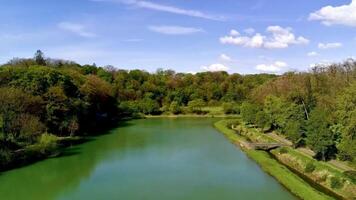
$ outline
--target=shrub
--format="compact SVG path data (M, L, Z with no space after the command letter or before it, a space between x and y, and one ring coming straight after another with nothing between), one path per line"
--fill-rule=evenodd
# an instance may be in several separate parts
M239 112L239 107L235 104L231 102L227 102L222 104L223 110L225 114L238 114Z
M2 165L3 166L4 166L11 161L11 155L10 151L9 151L5 149L0 149L0 169Z
M305 167L304 172L309 173L313 172L315 170L316 166L311 162L307 163L307 165Z
M47 134L42 134L39 140L38 145L40 149L38 150L42 153L45 154L49 152L51 152L55 150L57 146L57 137L54 135L46 133Z
M285 148L280 148L279 151L280 154L284 154L288 153L288 150Z
M330 184L331 188L335 189L339 189L343 187L343 182L337 177L331 177L330 182L331 180Z
M169 107L169 111L174 114L179 114L183 111L182 110L177 101L173 101L170 105Z
M344 171L346 172L342 173L352 180L353 183L356 184L356 171Z

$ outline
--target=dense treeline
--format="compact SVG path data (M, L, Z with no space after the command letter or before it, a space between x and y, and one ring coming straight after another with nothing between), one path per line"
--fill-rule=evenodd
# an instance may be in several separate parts
M288 73L264 84L254 90L251 94L249 101L241 104L241 114L246 121L266 130L276 130L294 142L294 146L309 146L316 154L316 158L325 160L337 157L341 160L355 161L356 157L356 62L351 59L341 64L333 64L329 66L319 66L315 67L308 73Z
M207 72L194 75L190 74L176 73L171 70L157 70L156 74L140 70L118 70L111 66L99 67L95 65L80 65L70 61L45 58L41 51L37 51L33 59L13 59L0 67L0 163L4 166L13 160L16 152L28 149L35 152L46 153L53 149L58 139L67 137L88 135L103 128L107 128L122 118L131 117L139 113L150 114L173 113L173 114L188 113L203 114L202 107L221 105L221 102L230 102L223 105L228 113L238 113L237 103L241 103L247 99L251 90L277 76L268 74L242 76L238 74L229 75L225 72Z
M55 145L57 137L73 136L87 134L101 128L109 126L119 119L122 113L119 111L112 87L110 84L96 76L92 75L85 75L76 70L79 66L70 62L58 62L58 65L66 65L62 67L56 67L52 60L45 60L39 50L34 59L14 59L0 68L0 163L4 166L9 162L14 160L12 152L19 152L19 150L30 148L35 151L37 150L45 154L47 150Z

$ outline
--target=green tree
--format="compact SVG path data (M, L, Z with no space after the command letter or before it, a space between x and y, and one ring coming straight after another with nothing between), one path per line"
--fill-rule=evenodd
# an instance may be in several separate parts
M240 108L240 113L245 122L252 124L256 122L256 114L260 111L259 106L251 103L245 102L243 102Z
M330 122L327 113L323 110L319 108L315 108L310 114L310 118L307 124L307 145L314 150L316 154L316 158L326 161L325 160L332 158L335 155L336 151L335 143L333 140L333 136L332 132L329 128L330 126Z
M44 54L41 50L37 50L34 56L34 58L35 62L39 65L44 66L46 65L46 62L44 58Z
M169 109L170 112L174 114L179 114L183 111L182 110L177 101L172 101L174 102L171 102Z
M201 114L203 112L202 109L205 106L205 102L201 99L197 99L195 100L189 101L188 106L189 111L193 113Z

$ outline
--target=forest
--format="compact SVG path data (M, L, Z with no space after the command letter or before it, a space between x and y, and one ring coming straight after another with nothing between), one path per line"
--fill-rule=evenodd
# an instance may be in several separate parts
M274 130L285 136L293 142L295 147L308 146L316 153L316 159L325 160L335 158L345 161L355 162L356 156L356 61L350 59L342 63L325 66L317 66L307 72L289 72L282 75L264 74L249 75L231 74L224 72L203 72L195 74L183 73L160 69L153 73L141 70L121 70L111 66L81 65L71 61L47 58L39 49L31 59L14 58L0 67L0 169L13 164L20 153L48 155L62 138L81 137L93 135L100 130L115 126L121 120L150 115L173 114L190 114L203 115L207 113L201 108L209 106L221 106L226 114L242 115L243 120L266 131Z

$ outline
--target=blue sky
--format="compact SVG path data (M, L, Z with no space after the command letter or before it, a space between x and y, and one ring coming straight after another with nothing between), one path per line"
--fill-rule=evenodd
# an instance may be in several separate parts
M110 64L122 69L143 69L152 72L159 68L167 68L182 72L191 72L223 70L245 74L266 72L281 73L290 70L308 70L312 64L338 62L356 56L356 0L300 0L296 1L276 0L136 0L17 0L3 0L0 5L0 62L4 63L14 57L32 57L36 50L41 49L48 57L68 59L82 64L93 63L102 66Z

